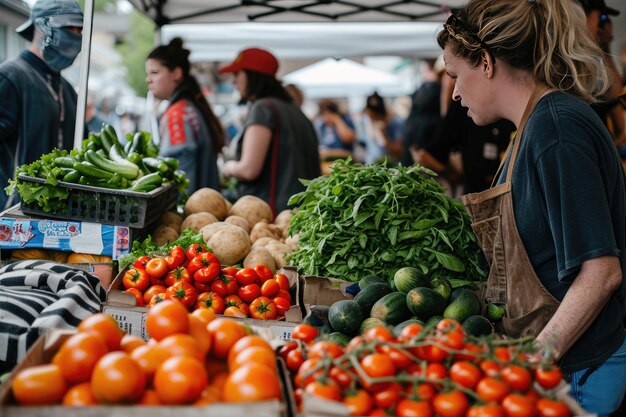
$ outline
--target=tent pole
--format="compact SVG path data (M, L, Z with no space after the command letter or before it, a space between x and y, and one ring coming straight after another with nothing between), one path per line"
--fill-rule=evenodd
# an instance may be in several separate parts
M88 82L90 63L92 34L93 30L94 0L85 0L84 20L83 25L82 37L81 56L79 70L79 85L75 126L74 139L74 149L81 149L84 134L85 124L85 116L88 88Z

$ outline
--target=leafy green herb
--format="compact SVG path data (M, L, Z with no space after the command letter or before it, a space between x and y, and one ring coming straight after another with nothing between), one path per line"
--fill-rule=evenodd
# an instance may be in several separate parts
M151 236L149 236L141 242L140 240L135 240L132 245L131 253L124 255L118 260L120 270L134 263L135 260L140 257L145 255L152 256L156 254L165 254L171 250L175 246L181 246L186 250L191 244L196 243L206 246L206 243L203 238L202 234L195 232L191 229L185 229L176 240L163 246L158 246L153 240Z
M372 273L391 278L397 269L407 266L417 267L431 276L444 276L448 278L475 281L483 280L486 274L481 267L481 253L470 225L469 216L461 203L446 196L442 187L433 180L434 173L423 166L389 167L385 165L356 165L348 161L335 161L330 174L304 183L307 189L291 198L288 204L298 206L289 226L290 235L299 234L300 249L291 255L290 262L306 274L328 276L354 281Z

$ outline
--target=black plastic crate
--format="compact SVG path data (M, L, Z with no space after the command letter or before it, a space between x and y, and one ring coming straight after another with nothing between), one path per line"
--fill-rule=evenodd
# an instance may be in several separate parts
M164 185L148 193L123 190L107 189L91 186L63 182L59 182L58 186L69 189L66 212L50 213L45 211L35 202L28 204L22 202L21 208L24 213L59 219L74 220L138 228L142 228L149 225L158 219L161 214L173 207L176 203L178 195L178 189L172 184ZM30 177L19 173L19 179L26 182L45 183L44 179Z

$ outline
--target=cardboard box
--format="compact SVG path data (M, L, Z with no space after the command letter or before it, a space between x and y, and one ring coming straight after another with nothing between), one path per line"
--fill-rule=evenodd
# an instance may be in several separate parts
M338 301L349 299L353 299L352 293L354 289L358 290L358 283L350 282L327 277L304 275L301 280L301 287L299 303L303 312L305 318L309 311L308 307L314 305L320 305L329 306Z
M109 256L116 260L121 256L130 252L133 240L144 236L147 230L140 230L127 227L75 221L56 220L30 217L23 214L17 205L0 213L0 249L41 248Z
M1 386L0 395L0 414L4 417L169 417L212 417L235 416L276 417L287 417L292 415L293 406L293 396L288 385L288 377L282 360L278 360L282 397L281 401L277 400L249 403L216 403L203 407L181 406L169 407L165 406L145 407L133 405L82 407L73 408L58 406L25 407L16 405L10 387L15 374L21 370L31 366L49 362L62 344L74 332L68 331L54 330L45 334L30 348L25 357L15 369L8 381Z
M141 337L145 340L149 339L145 325L145 320L147 312L147 307L136 307L134 296L122 292L122 286L121 282L126 270L122 270L114 280L107 294L107 301L102 304L101 311L115 318L118 323L123 330L130 334ZM302 322L303 314L300 304L296 302L286 313L285 320L261 320L250 318L237 318L235 319L251 326L265 327L271 331L277 338L288 341L291 340L291 333L293 328L298 324ZM295 292L295 296L292 300L297 300L301 298L300 291L300 278L294 267L286 267L276 272L283 273L289 278L290 284Z

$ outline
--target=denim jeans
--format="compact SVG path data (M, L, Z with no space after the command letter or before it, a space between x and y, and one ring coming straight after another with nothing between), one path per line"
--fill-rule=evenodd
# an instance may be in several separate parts
M594 370L586 369L575 372L571 374L570 395L587 411L591 413L597 413L598 417L607 417L613 412L619 408L626 391L626 339L620 348L609 358L597 368Z

